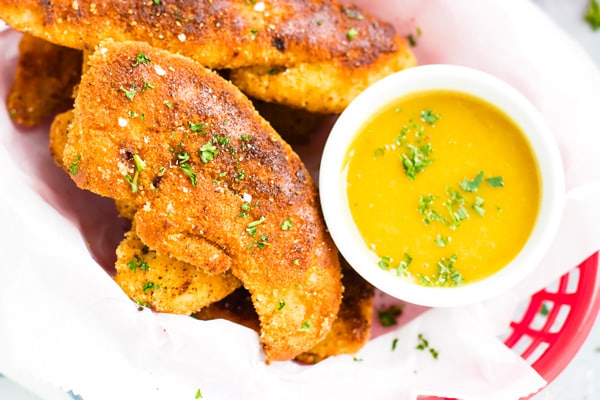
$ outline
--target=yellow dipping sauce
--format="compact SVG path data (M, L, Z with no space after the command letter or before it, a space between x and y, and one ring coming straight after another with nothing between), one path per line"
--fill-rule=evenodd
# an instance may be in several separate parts
M349 207L355 223L366 244L379 258L379 266L395 275L433 286L454 286L476 281L492 275L512 260L522 248L530 235L539 210L541 185L537 162L527 139L517 125L499 109L483 100L459 92L447 91L426 91L400 98L382 110L363 126L346 155L347 189Z

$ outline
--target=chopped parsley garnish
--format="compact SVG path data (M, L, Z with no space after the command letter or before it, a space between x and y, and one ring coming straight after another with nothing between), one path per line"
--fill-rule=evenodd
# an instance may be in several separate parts
M403 312L404 305L393 305L385 309L377 311L377 315L380 322L382 326L387 327L397 325L398 321L397 320Z
M217 156L218 152L218 148L211 142L207 142L200 148L199 153L202 162L205 164L212 160Z
M394 351L396 348L399 340L398 338L394 338L392 342L391 350Z
M132 63L132 66L137 66L141 64L147 64L151 63L151 60L146 54L142 53L138 53L138 55L137 55Z
M477 192L478 189L482 182L483 178L483 171L479 171L479 172L472 181L465 178L459 183L459 187L466 192Z
M142 288L144 292L145 293L150 290L156 290L160 288L160 286L150 281L149 281L145 283Z
M590 26L594 31L600 29L600 2L597 0L590 0L584 17Z
M131 83L130 85L130 89L123 88L122 84L119 88L125 95L128 100L133 101L134 97L137 93L136 89L137 87L138 86L134 83Z
M448 198L443 204L446 209L448 213L450 218L448 224L450 228L454 230L460 226L462 221L470 217L464 205L465 203L465 198L456 190L451 187L447 187L447 192Z
M441 222L445 224L448 224L447 220L438 212L433 209L434 196L430 194L424 196L420 196L418 204L417 209L423 217L423 222L427 225L434 221Z
M246 174L244 170L238 170L234 175L234 180L237 182L244 180L246 176Z
M302 326L299 329L300 332L306 332L310 330L311 326L311 321L309 320L304 322L303 322Z
M250 31L251 35L255 36L256 35L259 33L259 30L255 29L251 29Z
M266 220L266 216L262 216L257 220L255 220L247 224L246 232L251 236L255 236L257 231L257 227L261 224Z
M414 180L417 174L421 173L429 165L434 161L430 156L432 151L432 147L430 143L426 143L417 147L417 146L410 144L408 146L408 154L401 154L402 163L405 173L410 180Z
M381 269L385 270L389 270L391 261L391 258L388 256L382 256L378 263L378 265Z
M446 247L450 240L450 237L444 236L440 234L438 234L435 239L434 241L436 245L443 248Z
M437 262L438 270L438 274L437 279L435 283L439 286L453 286L460 285L463 281L462 275L456 270L454 265L457 260L456 254L454 254L449 257L444 257Z
M358 32L357 29L354 28L350 28L346 33L348 40L352 40L356 38L358 36Z
M177 154L178 164L183 173L190 178L193 187L196 187L197 183L197 179L196 175L192 170L190 163L189 165L190 155L185 152L181 152Z
M548 315L550 310L546 303L542 303L541 308L540 306L539 314L543 316L547 316Z
M171 101L167 101L169 100L165 101L164 103L168 108L172 108L173 106L173 102Z
M125 175L125 180L130 184L132 192L135 193L138 191L138 180L140 172L147 168L145 163L138 154L133 154L133 158L135 165L135 172L133 178L129 175Z
M203 123L196 123L189 121L188 122L188 126L192 132L203 134L205 134L207 125Z
M195 395L195 399L201 399L202 397L201 389L199 388L198 388L196 393ZM154 2L159 1L160 4L160 0L154 0L156 1Z
M483 217L485 213L485 209L483 207L485 201L482 197L476 196L474 202L472 206L472 208L475 212L477 214L482 217Z
M410 47L414 47L418 44L417 43L415 35L411 34L410 33L407 37L407 41L409 42ZM418 26L416 29L416 36L419 37L421 36L422 32L422 31Z
M487 184L488 183L491 187L497 188L501 188L504 187L503 177L501 176L497 176L495 177L486 178L485 180Z
M240 207L242 211L237 215L244 218L248 217L248 212L249 212L251 208L251 204L249 202L243 201Z
M142 88L142 92L143 94L146 90L153 89L154 89L154 86L148 82L144 81Z
M79 171L79 164L81 160L81 154L77 154L76 156L76 160L69 165L69 173L72 175L76 175Z
M277 310L279 311L283 309L286 305L286 302L284 300L280 300L278 304Z
M440 118L439 114L434 114L432 110L431 109L427 109L422 111L421 112L421 120L429 124L430 125L432 125Z
M127 264L130 270L134 272L136 272L138 268L139 269L145 271L149 270L149 266L148 265L143 258L136 254Z
M290 230L293 226L291 221L290 218L287 218L281 225L281 229L285 231L286 230Z
M416 347L417 350L423 351L427 350L432 356L434 359L438 359L439 353L438 351L431 347L430 347L429 343L424 337L421 333L419 334L418 335L418 343Z

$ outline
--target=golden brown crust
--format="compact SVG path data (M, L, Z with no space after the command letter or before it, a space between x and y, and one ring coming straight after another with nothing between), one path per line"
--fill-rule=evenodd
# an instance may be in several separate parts
M266 101L303 109L310 112L335 114L340 112L361 92L378 80L395 72L415 66L416 60L401 38L397 37L397 48L402 50L395 53L381 55L378 59L367 65L349 65L338 59L333 59L322 62L310 63L302 63L286 68L281 68L275 73L272 68L261 66L255 66L237 69L230 72L230 80L249 96L258 98Z
M374 288L360 277L356 272L346 265L344 272L343 282L345 290L338 316L326 338L307 351L294 358L298 361L305 364L314 364L328 357L343 354L356 354L369 340L373 311ZM219 319L225 319L247 327L259 332L259 321L251 301L250 294L242 287L237 290L222 300L214 303L195 314L194 317L204 320Z
M301 363L314 364L321 361L330 356L345 354L355 354L366 344L370 337L373 311L374 288L347 265L343 270L344 295L338 316L326 338L311 349L294 358Z
M288 0L249 2L236 0L120 1L97 2L89 0L51 0L43 2L31 0L0 0L0 18L16 29L58 44L83 50L92 49L105 39L120 41L144 41L154 46L190 57L207 67L217 69L243 69L232 76L250 96L323 113L338 113L369 82L373 82L386 74L414 65L414 59L404 40L397 34L392 26L353 6L342 5L332 0ZM277 93L281 87L296 91L279 99ZM327 98L329 87L337 88L333 103ZM328 71L324 81L321 67ZM308 101L303 99L307 96L314 97ZM284 69L285 73L272 73Z
M14 81L7 98L7 109L12 120L20 125L31 126L39 124L54 111L71 106L73 102L73 91L81 76L82 52L53 44L33 36L25 34L21 39L19 45L19 57Z
M52 157L57 166L69 173L69 168L64 166L63 159L63 154L66 144L68 136L68 130L73 118L73 110L69 110L57 115L56 115L51 124L49 132L49 149Z
M89 58L90 68L82 78L75 104L75 114L64 153L64 165L78 164L77 174L71 176L78 186L115 199L134 203L138 209L134 217L137 235L150 247L161 253L213 272L212 264L220 266L229 259L231 271L252 294L253 304L261 319L261 337L268 360L287 360L310 348L328 333L339 308L342 290L340 269L336 251L326 231L319 211L314 184L299 158L255 110L249 100L233 85L188 59L139 43L106 42ZM277 308L282 300L288 305L281 310ZM292 229L281 228L291 223Z
M117 249L116 274L114 278L117 283L130 298L141 305L150 307L156 311L189 315L227 296L240 286L241 282L228 272L217 275L208 274L199 268L158 253L145 246L135 234L134 229L127 233Z
M142 40L154 46L189 56L210 68L235 68L252 65L291 65L307 61L316 62L337 57L350 65L367 65L372 63L382 54L396 51L395 32L391 25L380 21L363 11L331 1L314 0L310 1L287 0L263 1L264 9L253 2L226 0L199 1L193 0L165 1L137 1L131 0L98 2L87 0L52 0L41 2L34 0L1 0L0 5L0 17L14 28L58 44L82 50L94 48L103 40L110 39L117 41ZM354 28L359 34L351 40L347 32Z

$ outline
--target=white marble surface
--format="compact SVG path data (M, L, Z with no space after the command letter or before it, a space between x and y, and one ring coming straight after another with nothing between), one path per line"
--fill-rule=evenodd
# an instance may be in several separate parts
M573 360L563 372L544 390L533 398L537 400L600 400L600 319L598 319L588 338ZM584 47L598 64L600 69L600 30L595 32L583 21L583 16L589 0L535 0L549 15ZM69 395L62 393L55 389L41 386L30 387L31 391L26 390L16 383L0 376L0 399L7 400L69 400L73 398Z

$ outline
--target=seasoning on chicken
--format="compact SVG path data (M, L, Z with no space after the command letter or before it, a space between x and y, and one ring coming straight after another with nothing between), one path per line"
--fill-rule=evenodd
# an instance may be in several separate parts
M137 234L144 244L160 253L215 273L230 269L250 293L261 324L260 336L268 360L288 360L311 348L325 337L337 315L342 295L341 273L337 253L321 217L314 183L300 159L253 107L251 102L232 84L191 60L141 43L109 41L101 44L89 60L89 69L82 77L75 103L73 120L69 128L63 161L77 185L101 195L135 204L137 211L133 217Z

